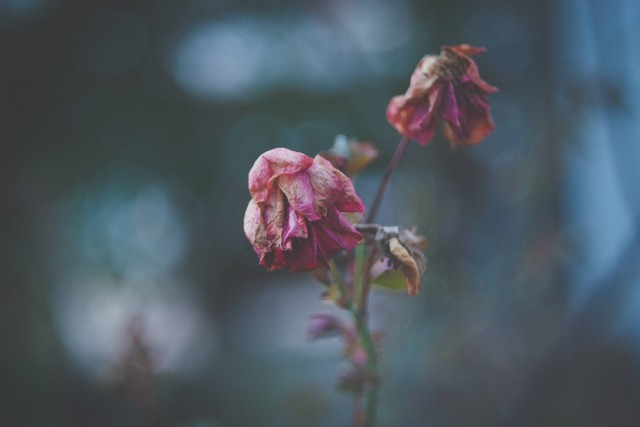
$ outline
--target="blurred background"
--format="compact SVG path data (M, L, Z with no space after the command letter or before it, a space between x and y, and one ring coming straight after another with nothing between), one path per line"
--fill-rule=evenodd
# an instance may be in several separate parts
M640 3L632 0L453 1L249 0L128 0L0 0L1 182L2 190L0 296L0 426L349 426L352 400L335 389L342 367L338 339L309 343L305 330L310 314L336 310L319 302L323 288L307 274L265 273L242 232L242 219L248 199L246 174L260 153L281 146L313 155L330 147L338 133L377 144L382 155L354 184L365 203L370 203L399 138L383 114L390 98L405 91L415 64L425 53L437 53L442 44L470 43L489 49L477 61L484 79L501 90L489 97L497 130L477 147L463 147L453 154L440 133L428 148L412 144L394 177L379 217L381 223L416 227L428 238L430 266L418 298L380 290L371 298L371 321L386 334L382 345L380 426L635 426L640 424L640 45Z

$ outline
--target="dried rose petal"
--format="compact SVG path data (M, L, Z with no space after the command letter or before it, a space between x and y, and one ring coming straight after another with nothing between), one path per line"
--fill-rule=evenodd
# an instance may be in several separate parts
M276 148L265 153L257 159L249 174L249 188L252 198L245 213L244 230L255 251L260 257L260 263L270 270L287 268L293 271L305 271L320 267L327 267L328 260L341 250L352 250L362 238L341 212L362 212L365 206L356 194L350 179L331 165L329 161L319 156L312 159L306 155L283 148Z
M410 86L405 94L393 98L389 103L386 114L389 122L403 135L426 146L432 140L437 123L441 121L444 133L452 147L477 144L495 128L485 96L498 90L481 79L477 66L470 57L485 52L485 49L464 44L456 46L443 46L439 56L430 55L423 58L418 64L411 77Z

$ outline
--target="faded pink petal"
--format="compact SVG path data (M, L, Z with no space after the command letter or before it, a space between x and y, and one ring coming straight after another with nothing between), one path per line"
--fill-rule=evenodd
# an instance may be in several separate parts
M351 180L336 169L326 159L317 156L314 160L303 154L280 148L265 153L257 160L249 174L249 184L252 198L245 214L244 227L247 237L260 257L260 263L270 270L285 268L295 271L304 271L327 265L328 260L342 250L352 250L362 237L341 212L363 212L364 206L354 190Z
M339 248L349 251L355 248L362 238L362 236L344 216L338 210L335 206L329 208L327 217L316 223L315 228L319 233L319 238L322 239L326 247L333 251L339 251Z
M284 175L279 178L278 185L279 189L285 194L288 202L296 211L301 213L308 219L313 221L318 220L321 216L321 212L318 212L316 206L316 198L309 174L308 168L302 173L291 175Z
M259 253L260 257L260 264L267 268L269 271L273 271L286 268L288 264L285 254L285 252L278 248L275 248L271 251L267 252Z
M319 155L314 158L314 163L309 170L312 185L317 194L327 194L327 200L333 200L333 204L340 212L363 212L365 207L360 198L356 195L353 183L345 174L334 168L328 160ZM329 181L324 181L325 174L318 174L320 170L330 171L331 177L327 177ZM322 203L327 205L332 203L326 202Z
M255 248L259 249L268 247L269 243L266 237L266 227L265 227L260 208L252 199L249 203L245 212L244 221L244 231L246 236L252 243Z
M317 238L315 228L311 228L308 238L304 239L296 239L292 241L292 250L284 252L286 264L280 268L286 268L293 272L299 272L308 271L320 267L326 267L327 263Z
M445 122L443 125L443 130L446 136L454 147L460 145L472 145L477 144L482 141L485 137L495 129L495 126L488 110L469 107L466 111L466 124L465 128L468 132L463 134Z
M412 98L424 96L438 81L440 77L438 73L440 58L437 56L431 55L427 55L420 60L411 76L410 85L405 95L409 98Z
M308 238L308 232L304 216L297 212L290 206L287 207L286 217L283 225L282 238L282 246L284 250L292 250L292 238Z
M456 99L456 95L453 83L447 82L444 86L442 101L440 108L440 115L443 120L450 123L455 127L460 127L459 116L459 108L458 103Z
M328 267L327 261L337 254L341 250L349 251L355 248L362 238L361 234L351 224L334 206L328 209L328 216L310 224L309 231L309 237L305 239L294 239L294 248L285 254L290 271L305 271L322 266Z
M428 144L431 140L435 131L437 123L437 119L436 112L441 100L442 85L438 84L431 88L426 97L419 99L420 103L414 98L410 98L405 95L396 97L392 99L387 109L387 117L389 122L402 134L424 145Z
M276 148L266 152L259 157L254 164L249 173L249 189L252 196L256 201L264 201L272 181L283 175L294 174L306 169L310 166L313 160L309 156L283 148Z
M400 114L403 107L406 103L406 98L403 94L392 98L387 108L386 113L386 118L400 133L404 133L404 123L400 119Z

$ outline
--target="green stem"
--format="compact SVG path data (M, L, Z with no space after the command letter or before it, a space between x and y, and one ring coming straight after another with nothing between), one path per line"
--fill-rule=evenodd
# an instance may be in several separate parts
M364 265L362 275L362 289L360 293L360 298L356 300L357 307L362 315L366 318L367 314L368 297L370 292L371 282L370 271L374 263L377 252L376 248L371 248L368 253L364 261Z
M373 427L375 424L375 420L377 404L378 375L377 362L377 355L374 342L366 321L366 315L358 310L353 306L351 310L355 320L357 332L361 343L364 348L367 355L365 391L365 416L364 427Z
M362 242L355 248L355 257L354 280L354 299L355 307L361 315L365 311L364 308L363 303L366 298L365 294L366 292L366 287L364 282L365 272L365 258L366 246L364 242Z
M366 248L363 242L355 250L354 295L354 301L350 308L350 311L354 319L359 340L365 351L367 356L367 363L365 367L366 372L365 376L364 407L364 420L363 427L373 427L375 423L376 410L377 406L377 386L378 382L377 355L374 341L368 326L367 318L368 316L366 304L370 287L370 279L367 273L369 266L369 257L366 256Z
M375 423L376 410L377 406L377 388L378 382L377 359L377 355L373 338L369 330L367 322L367 315L365 307L360 307L359 301L366 301L366 296L363 292L368 292L369 288L368 283L369 279L365 271L367 265L365 249L365 245L361 244L356 249L354 280L354 293L356 296L352 302L348 304L348 310L353 317L358 338L366 353L367 357L365 381L364 402L365 409L363 427L373 427ZM337 266L333 260L329 260L329 265L332 279L338 288L344 301L347 301L347 291Z

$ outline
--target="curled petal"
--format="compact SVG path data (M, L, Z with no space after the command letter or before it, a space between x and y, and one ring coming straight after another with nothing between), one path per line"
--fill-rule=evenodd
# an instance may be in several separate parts
M409 138L413 139L422 145L426 145L432 140L437 124L437 117L435 113L439 106L441 100L442 84L433 86L425 98L416 100L402 96L394 97L391 101L387 109L387 119L400 133Z
M334 171L339 172L325 158L317 157L327 164L321 164L314 160L308 170L303 174L296 176L291 176L283 177L279 184L286 195L289 202L297 211L301 212L309 219L313 221L317 220L326 215L327 207L333 205L339 197L340 199L341 183Z
M352 182L348 177L338 170L327 160L320 156L316 156L311 165L305 172L297 175L282 176L278 184L287 197L288 201L296 211L300 212L311 221L315 221L327 215L327 208L334 205L342 212L364 212L364 205L355 192Z
M473 56L486 53L486 48L481 47L477 47L467 44L463 44L459 45L453 46L444 45L440 48L445 51L450 51L458 55Z
M459 128L460 124L459 117L460 111L456 97L454 86L450 81L444 85L441 107L440 108L440 115L443 120L447 122L451 123L452 126Z
M405 95L408 98L422 97L437 83L440 77L438 74L438 70L440 66L440 60L438 56L431 55L427 55L420 60L411 76L410 85Z
M309 168L313 161L311 158L301 153L296 152L283 148L276 148L266 152L259 157L254 164L249 173L249 190L254 200L260 202L265 200L274 180L283 175L289 175L298 173Z
M259 254L260 256L260 264L262 265L270 271L273 271L286 268L288 264L285 252L278 248L274 248L273 250Z
M258 253L264 249L269 247L266 230L260 208L252 199L249 203L245 212L244 221L243 225L245 234L247 238Z
M305 172L293 175L282 175L278 181L278 186L285 196L288 202L295 210L303 215L309 220L314 221L320 219L324 212L318 212L317 207L317 202L318 196L314 191L307 169Z
M498 91L497 88L487 83L480 77L478 68L475 62L470 57L485 53L486 49L484 48L476 47L466 44L455 46L443 46L442 50L446 52L450 52L460 58L465 64L465 75L461 77L461 83L467 80L471 81L481 89L488 93L493 93Z
M282 248L286 250L292 250L292 238L308 238L308 231L304 217L289 206L287 206L285 219L282 232Z
M286 253L290 271L307 271L319 267L328 267L327 261L342 250L350 251L355 248L363 237L353 226L333 205L328 211L327 217L310 224L308 239L294 239L292 250Z
M315 229L311 228L307 239L294 239L292 242L292 247L290 251L283 252L287 263L281 268L287 268L293 272L300 272L309 271L319 267L328 267L327 262L323 254L324 253L320 245Z
M485 137L495 129L488 105L482 96L470 89L457 95L457 100L460 106L460 113L458 123L446 120L443 123L443 130L445 135L453 147L460 145L472 145L477 144L482 141Z
M362 239L362 236L354 227L338 210L335 206L331 206L328 211L327 217L320 221L314 224L315 228L318 232L318 236L323 242L326 248L333 252L331 255L333 255L340 250L344 250L349 251L355 248Z
M351 179L341 172L333 167L329 161L318 155L314 159L314 164L309 168L309 173L314 190L321 194L326 190L328 196L328 200L334 200L336 209L342 212L363 212L365 208L363 203L356 193ZM326 183L323 179L319 179L313 172L321 168L331 172L333 184L325 187ZM318 169L314 168L318 165Z
M401 112L406 104L406 99L407 99L405 95L400 95L392 98L386 110L386 117L389 123L393 125L400 133L404 133L405 129L404 124L400 119Z

